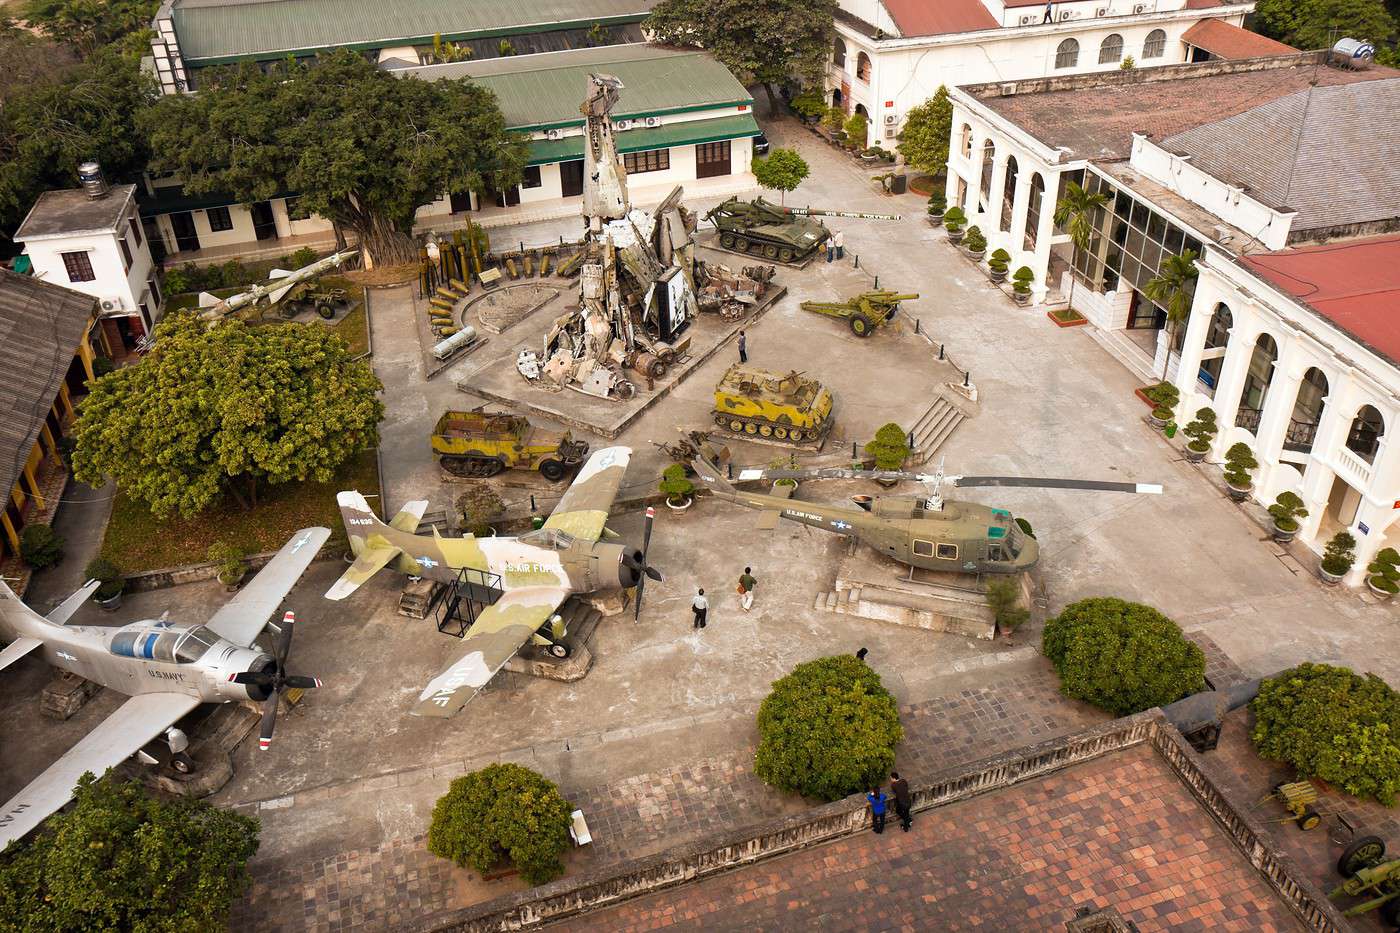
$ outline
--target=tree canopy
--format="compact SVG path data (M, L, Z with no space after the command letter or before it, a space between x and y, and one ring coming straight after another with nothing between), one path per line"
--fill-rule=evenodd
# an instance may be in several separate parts
M72 47L86 59L100 50L116 43L124 45L128 51L145 51L145 36L159 5L159 0L28 0L20 8L20 15L27 23L52 40Z
M89 772L77 784L74 807L49 818L46 829L28 841L11 845L0 859L0 931L20 933L86 933L90 931L138 931L158 933L224 929L232 902L249 884L246 864L258 849L258 820L187 798L165 801L150 796L135 782L97 781Z
M810 84L819 84L833 41L835 0L660 0L643 26L655 42L705 48L746 83L763 83L775 114L778 109L773 87L795 75Z
M139 364L121 368L93 382L78 417L73 465L76 477L99 486L109 476L129 495L146 503L156 516L197 513L229 491L246 506L255 503L258 484L310 479L326 483L350 457L375 444L383 406L376 394L381 386L366 362L352 362L343 339L318 325L283 324L251 327L233 319L208 328L192 314L177 312L155 329L156 345Z
M180 176L188 193L225 192L241 202L256 202L290 190L299 193L299 207L354 231L371 262L402 263L417 259L411 234L416 210L449 192L484 191L488 180L500 189L519 183L529 150L525 137L507 132L505 121L492 92L465 79L432 81L394 77L347 48L322 55L313 65L291 63L264 73L252 63L202 79L199 94L163 97L141 120L153 153L151 169Z
M1255 24L1261 33L1299 48L1311 50L1329 48L1340 38L1348 37L1371 41L1379 46L1396 35L1396 23L1382 0L1259 0L1255 12Z
M940 86L933 97L910 109L898 138L897 148L908 164L917 170L932 175L939 175L945 173L949 154L953 109L946 86Z
M795 189L809 174L810 170L808 164L795 150L784 148L774 149L768 157L757 157L752 160L752 170L756 180L763 187L780 191L785 201L785 194Z
M569 845L568 833L573 805L561 796L556 785L534 771L515 763L493 764L453 780L447 793L436 802L428 835L429 852L484 873L509 859L529 884L542 884L564 873L560 857Z

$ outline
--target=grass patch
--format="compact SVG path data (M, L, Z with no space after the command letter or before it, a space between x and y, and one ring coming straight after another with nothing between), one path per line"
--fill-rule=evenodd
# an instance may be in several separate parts
M166 313L183 310L194 309L198 307L198 293L190 292L169 297L166 306ZM246 287L234 287L217 289L210 293L220 298L226 298L245 290Z
M379 479L376 452L371 449L351 460L330 483L289 483L261 489L258 508L244 512L230 496L224 503L189 518L175 516L163 521L156 519L142 503L118 492L100 553L127 573L204 562L210 544L223 540L253 553L279 549L299 528L321 525L333 529L327 549L346 548L346 539L335 498L340 489L359 489L378 508Z
M364 303L362 302L340 321L333 325L331 329L342 337L349 347L349 352L353 358L369 352L368 322Z
M1084 320L1084 317L1076 311L1070 308L1063 308L1051 312L1052 316L1058 321L1067 323L1077 321Z

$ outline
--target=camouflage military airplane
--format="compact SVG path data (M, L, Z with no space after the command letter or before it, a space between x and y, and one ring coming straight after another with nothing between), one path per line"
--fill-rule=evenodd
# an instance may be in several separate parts
M1031 569L1039 559L1038 542L1024 531L1009 511L972 502L944 500L940 487L1031 487L1160 494L1164 488L1157 484L1053 478L944 475L941 465L935 474L841 469L789 470L741 469L736 481L818 478L868 478L880 480L912 479L927 485L928 496L856 496L851 506L816 503L735 489L714 465L699 457L691 461L696 471L717 498L762 511L759 527L771 529L782 518L858 539L877 551L913 568L968 573L1016 573Z
M386 525L378 519L358 492L344 491L337 496L356 560L326 594L327 599L342 600L392 560L398 571L451 584L466 583L474 601L486 604L466 634L464 655L431 681L422 692L413 714L447 718L459 711L522 646L533 639L559 656L568 656L557 608L572 594L636 588L635 613L639 616L645 579L662 580L661 574L645 562L655 513L648 508L642 548L599 540L616 536L604 527L630 458L630 448L614 447L596 451L586 462L542 528L518 537L444 538L434 529L432 536L415 534L426 502L410 502Z
M269 625L269 620L330 535L329 528L309 528L298 531L253 579L203 625L149 619L122 626L69 626L65 624L99 585L92 580L45 617L27 607L0 581L0 638L10 643L0 654L0 669L38 649L48 663L126 695L130 698L0 809L0 849L29 832L70 799L78 779L88 770L99 775L134 754L200 704L250 700L265 704L259 745L266 750L271 739L282 689L318 687L318 679L286 674L285 663L292 635L293 614L286 613L280 626ZM277 652L271 656L252 644L267 626L279 632Z

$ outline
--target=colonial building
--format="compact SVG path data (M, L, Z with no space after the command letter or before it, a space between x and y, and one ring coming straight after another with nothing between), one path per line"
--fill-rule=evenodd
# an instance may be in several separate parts
M840 0L833 53L825 79L830 102L868 116L871 122L869 141L891 147L909 109L931 97L940 86L1007 81L1119 69L1129 57L1140 67L1192 61L1205 56L1233 57L1260 38L1239 28L1254 3L1224 3L1217 0L957 0ZM1278 54L1278 42L1272 51L1251 51L1249 55Z

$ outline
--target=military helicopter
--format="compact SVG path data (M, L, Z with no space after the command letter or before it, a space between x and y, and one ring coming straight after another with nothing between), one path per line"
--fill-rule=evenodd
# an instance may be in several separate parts
M927 496L854 496L852 506L805 502L735 489L714 465L699 457L692 461L694 469L717 498L763 511L758 527L771 530L781 518L851 537L915 569L973 573L1016 573L1029 570L1039 561L1038 545L1007 510L970 502L945 500L941 494L942 487L1022 487L1161 494L1164 488L1158 484L1050 478L993 476L961 476L945 474L941 463L936 474L832 468L805 470L740 469L736 481L793 479L860 478L888 481L910 479L926 484Z

